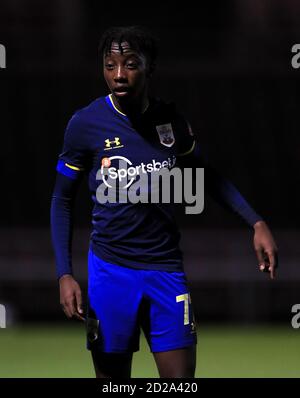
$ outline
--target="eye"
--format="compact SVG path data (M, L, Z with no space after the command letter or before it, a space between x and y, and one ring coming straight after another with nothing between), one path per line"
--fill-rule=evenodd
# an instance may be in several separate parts
M127 61L126 67L129 69L137 69L138 67L138 63L134 61L129 61L128 63Z
M112 70L114 68L114 64L112 62L109 62L105 63L105 68L108 70Z

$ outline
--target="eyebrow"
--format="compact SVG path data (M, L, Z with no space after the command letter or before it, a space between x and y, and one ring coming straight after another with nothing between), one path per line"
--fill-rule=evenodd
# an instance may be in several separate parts
M120 55L124 56L126 58L134 57L138 59L142 58L141 57L141 55L136 52L133 52L135 51L129 53L123 52L124 53L119 52L116 54L116 53L109 51L111 52L107 52L104 56L106 59L106 57L110 57L114 55Z

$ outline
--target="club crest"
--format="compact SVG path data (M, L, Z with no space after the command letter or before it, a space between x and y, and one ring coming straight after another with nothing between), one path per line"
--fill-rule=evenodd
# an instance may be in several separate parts
M156 125L156 129L158 133L160 141L161 144L165 146L170 147L175 143L175 139L171 123L166 124L157 126Z

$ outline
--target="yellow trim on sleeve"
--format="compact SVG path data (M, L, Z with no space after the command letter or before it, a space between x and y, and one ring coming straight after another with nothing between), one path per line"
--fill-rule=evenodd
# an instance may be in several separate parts
M71 169L76 171L80 171L84 169L81 169L75 166L73 166L67 163L65 163L65 166L69 167Z
M177 155L179 156L183 156L187 155L193 151L195 147L196 141L194 140L191 148L187 151L183 153Z
M124 116L128 116L127 115L123 113L119 110L117 108L114 103L112 98L112 94L109 94L109 98L114 109L119 113Z

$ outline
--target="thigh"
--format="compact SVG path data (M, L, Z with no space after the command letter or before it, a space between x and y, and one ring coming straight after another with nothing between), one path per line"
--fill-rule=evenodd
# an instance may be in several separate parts
M111 353L107 353L101 352L97 350L92 350L91 352L94 365L95 373L97 378L130 378L131 376L132 353L122 354Z
M193 378L195 374L196 358L196 345L190 347L182 349L174 350L163 352L153 353L155 359L159 374L161 378Z
M138 350L139 346L139 336L138 311L142 295L142 289L140 288L138 274L135 270L128 269L124 267L106 263L90 252L89 263L88 302L87 315L87 348L94 352L99 352L115 354L127 354Z
M186 349L195 345L197 341L197 337L195 323L191 301L186 278L183 272L170 273L161 271L151 271L144 276L148 279L145 284L149 306L148 316L143 323L143 329L147 338L150 348L153 353L166 352L182 349ZM180 354L177 353L176 357Z

